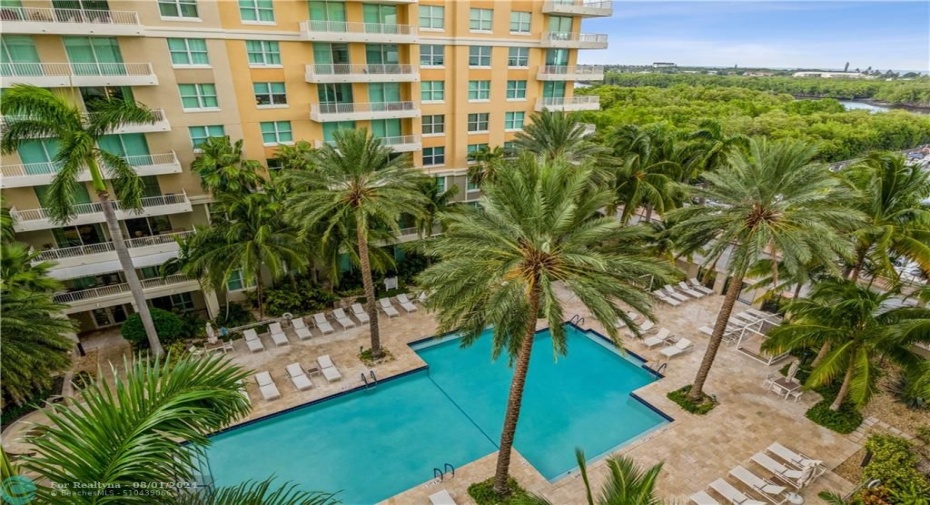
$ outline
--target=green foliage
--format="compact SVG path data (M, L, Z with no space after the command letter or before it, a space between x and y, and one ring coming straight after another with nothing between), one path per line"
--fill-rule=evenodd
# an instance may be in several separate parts
M235 486L215 488L196 493L183 493L172 505L329 505L336 505L340 503L334 493L309 492L300 490L297 485L288 483L276 488L271 487L273 478L258 482L248 481Z
M517 482L514 478L510 477L508 478L510 494L506 496L502 496L495 492L493 488L494 478L472 484L468 488L468 495L479 505L516 505L524 503L531 497L528 494Z
M330 292L315 287L309 279L300 279L296 290L286 281L282 287L266 290L266 312L275 316L279 316L289 312L295 315L322 311L332 308L338 297Z
M74 387L78 390L82 390L95 382L97 378L95 372L88 370L83 370L78 372L73 376L72 381Z
M229 302L226 307L222 307L219 314L215 320L216 326L230 328L241 326L254 321L254 317L251 311L245 306L239 303L233 302Z
M805 413L806 417L817 424L842 434L852 433L861 423L863 419L861 413L849 402L843 403L838 411L833 411L830 407L834 398L826 398L812 407Z
M63 376L58 376L52 382L50 386L43 389L32 392L30 398L26 399L20 404L15 404L5 397L3 407L0 411L0 429L4 429L17 420L34 411L46 406L46 401L61 401L57 396L61 394L63 386Z
M924 425L917 428L915 436L919 439L926 444L930 444L930 425Z
M357 356L367 367L372 367L378 364L393 361L394 358L391 352L386 348L382 348L382 356L375 358L370 348L367 348L360 351Z
M920 369L912 371L903 371L898 374L897 378L890 382L886 386L886 390L894 396L895 400L907 406L908 408L918 410L925 410L930 409L930 398L926 398L925 391L920 387L919 376Z
M711 397L705 394L702 401L698 403L693 402L689 397L691 385L687 385L680 389L669 392L667 397L688 412L699 415L704 415L714 408L716 404Z
M171 312L155 308L150 309L157 334L161 342L167 345L185 338L185 328L184 321L177 315ZM128 317L121 327L121 335L132 344L134 349L147 349L149 344L141 318L137 312Z
M923 496L925 501L930 494L930 481L917 467L920 460L911 443L905 439L888 435L873 435L868 439L865 448L872 453L872 457L863 470L862 478L866 481L874 479L880 480L887 491L888 503L901 503L916 504L921 502L902 500L893 497L914 496Z

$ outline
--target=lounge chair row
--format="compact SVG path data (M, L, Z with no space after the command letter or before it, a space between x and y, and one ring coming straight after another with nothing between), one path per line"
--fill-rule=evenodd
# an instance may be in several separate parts
M714 291L704 286L696 279L692 278L690 282L682 281L677 284L677 287L670 285L665 286L652 292L653 296L665 303L673 306L677 306L690 300L701 298L708 295L712 295Z
M677 338L666 328L662 327L653 335L643 338L641 342L649 349L662 345L666 346L659 351L661 356L667 359L686 353L693 349L693 344L688 338ZM655 326L652 321L647 320L639 325L640 333L642 336L649 335L654 330ZM635 323L634 313L631 312L627 314ZM634 336L631 330L627 335Z
M305 371L298 362L290 364L285 367L286 372L296 389L303 391L312 388L313 384L307 373L313 374L318 373L322 374L330 383L342 379L342 375L335 366L329 355L322 355L317 358L317 367L312 368ZM280 393L270 373L266 371L256 373L255 378L263 398L267 401L280 398ZM248 398L243 388L242 393Z
M379 308L390 318L397 317L401 314L398 311L393 305L390 298L385 297L378 300ZM414 302L405 294L398 294L395 299L402 309L407 313L416 312L418 309ZM422 301L422 297L419 299Z
M705 491L700 491L690 496L690 501L697 505L718 505L725 503L736 505L781 505L785 503L799 503L797 492L809 484L826 471L822 463L795 452L776 442L771 445L765 450L784 461L780 462L767 454L761 452L754 455L750 460L769 473L771 477L762 477L741 465L736 466L730 470L729 475L740 488L724 479L717 479L709 484L710 489L724 499L720 501Z

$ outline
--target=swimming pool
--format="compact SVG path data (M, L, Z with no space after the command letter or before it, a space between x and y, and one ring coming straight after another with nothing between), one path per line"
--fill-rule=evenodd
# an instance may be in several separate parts
M362 390L287 411L213 436L208 458L216 486L233 485L248 479L260 480L274 474L278 481L292 481L305 490L337 491L344 504L372 504L431 479L434 467L443 468L445 462L458 467L496 451L512 374L505 357L491 363L491 342L488 334L462 350L456 337L433 339L412 346L429 368L387 381L370 390ZM670 421L629 393L658 379L632 355L622 356L598 336L568 326L568 355L554 361L549 331L538 332L530 365L515 447L546 479L554 480L575 467L574 448L581 447L592 460Z

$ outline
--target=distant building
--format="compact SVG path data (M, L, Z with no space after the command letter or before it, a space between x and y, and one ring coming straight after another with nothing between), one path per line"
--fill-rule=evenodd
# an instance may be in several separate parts
M803 71L801 72L795 72L792 77L808 77L831 78L843 78L858 79L866 77L864 74L857 72L822 71Z
M678 66L674 63L670 62L655 62L652 64L653 68L672 68Z
M753 71L748 71L743 73L743 76L760 77L764 77L773 76L775 72Z

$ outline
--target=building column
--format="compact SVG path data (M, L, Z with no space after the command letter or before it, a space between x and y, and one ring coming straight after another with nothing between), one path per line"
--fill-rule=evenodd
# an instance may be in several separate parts
M202 291L208 314L211 319L215 319L219 315L220 311L220 307L218 299L215 290L208 290Z

